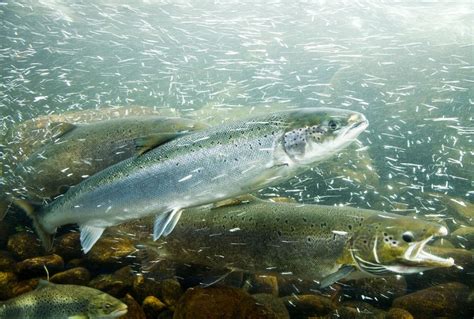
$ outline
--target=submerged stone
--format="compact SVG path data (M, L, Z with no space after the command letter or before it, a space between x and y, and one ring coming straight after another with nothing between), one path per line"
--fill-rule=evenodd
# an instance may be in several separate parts
M30 258L24 260L16 264L16 270L20 275L24 277L45 276L49 273L50 275L63 270L64 268L64 262L61 256L55 254Z
M7 247L9 251L13 254L16 259L21 260L34 257L44 255L44 250L41 246L35 234L25 232L21 232L12 235L9 237Z
M164 311L167 307L163 302L154 296L149 296L144 299L144 300L142 304L143 310L147 318L157 318L160 313Z
M432 287L409 294L395 299L393 307L405 309L418 319L428 319L437 317L456 318L464 318L468 316L468 302L469 288L465 285L455 282L453 282Z
M51 282L61 284L86 285L89 283L91 277L90 273L86 268L80 267L76 267L53 275L50 279Z
M281 298L288 310L291 316L295 316L299 317L304 316L322 316L326 315L335 309L335 305L333 301L328 297L321 295L311 294L306 295L297 295L289 296Z

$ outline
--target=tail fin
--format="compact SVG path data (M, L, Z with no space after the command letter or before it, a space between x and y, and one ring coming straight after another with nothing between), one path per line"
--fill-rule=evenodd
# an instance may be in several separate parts
M49 232L45 230L40 221L38 217L38 212L42 207L34 205L26 200L15 200L14 203L19 207L25 211L25 212L31 219L36 232L42 243L42 244L46 251L51 251L53 246L54 234L50 234Z

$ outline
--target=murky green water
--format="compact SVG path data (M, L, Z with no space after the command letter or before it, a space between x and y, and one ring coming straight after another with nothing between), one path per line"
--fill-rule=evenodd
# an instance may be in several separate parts
M311 107L324 106L349 109L364 113L371 124L355 143L338 156L283 184L261 190L255 194L263 198L279 196L291 197L299 202L351 206L425 217L444 224L457 235L448 237L444 247L462 249L468 261L463 269L448 275L412 276L401 295L452 282L464 282L461 295L472 303L474 187L473 7L470 1L425 1L390 3L374 1L137 1L44 1L0 1L0 128L4 134L21 122L40 116L92 109L99 110L112 106L129 107L138 105L153 108L160 113L187 117L215 124L255 114L268 113L296 106ZM362 300L387 311L392 305L392 297L376 299L357 285L348 284L347 300ZM77 251L65 259L67 269L81 264L90 270L93 278L120 269L125 260L93 270L88 263L71 264L70 260L83 258ZM443 306L446 311L425 315L452 318L471 317L473 313ZM9 225L22 231L30 228L29 220L18 210ZM338 316L333 310L324 312L290 311L291 317ZM0 249L7 254L7 242L14 232L2 229L6 238L0 240ZM280 283L280 294L311 294L304 287L290 292ZM120 298L134 290L129 282L124 289L111 293ZM2 154L10 154L8 141L2 144ZM171 317L175 303L164 301ZM389 283L384 288L389 296L396 288ZM17 272L19 284L31 279ZM340 317L350 317L338 303ZM110 293L110 286L94 284L101 289ZM13 254L18 263L27 255ZM141 303L143 299L135 291L133 297ZM4 166L2 174L7 174L9 168ZM373 308L368 317L375 316Z

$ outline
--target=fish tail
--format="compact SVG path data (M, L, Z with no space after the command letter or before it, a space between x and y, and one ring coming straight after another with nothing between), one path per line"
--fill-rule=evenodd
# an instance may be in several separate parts
M50 251L52 250L54 234L50 234L44 227L39 217L38 213L41 209L41 207L24 200L15 200L15 205L16 205L25 211L25 212L32 221L33 226L42 244L46 251Z

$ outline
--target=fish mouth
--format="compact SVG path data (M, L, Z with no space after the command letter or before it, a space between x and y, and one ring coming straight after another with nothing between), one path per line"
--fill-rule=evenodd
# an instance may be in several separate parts
M426 269L445 267L450 267L454 265L454 258L443 258L432 254L428 252L424 249L428 242L432 240L436 236L446 236L448 233L447 229L443 225L439 230L437 234L428 237L425 240L413 243L408 247L404 254L402 258L402 262L407 265L411 267L412 266L416 268L418 267Z
M125 305L120 306L119 308L115 310L111 313L110 314L109 318L114 318L119 317L125 315L128 311L128 306L124 304Z
M351 139L351 140L357 138L357 136L361 133L369 126L369 122L365 117L363 114L357 114L357 118L353 124L351 124L343 134L344 138Z

